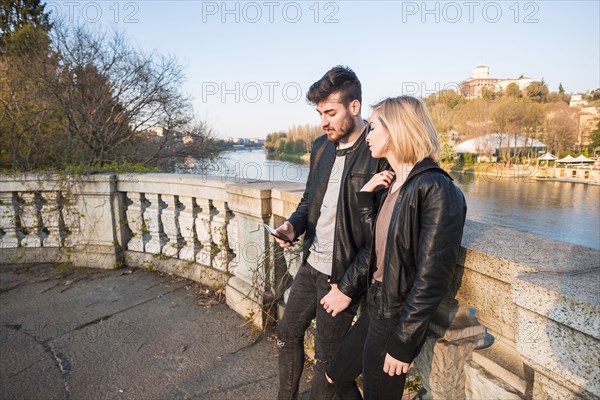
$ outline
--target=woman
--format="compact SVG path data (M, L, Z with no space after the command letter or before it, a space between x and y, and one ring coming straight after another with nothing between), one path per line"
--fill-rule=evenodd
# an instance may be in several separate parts
M337 399L362 399L354 380L363 371L363 391L367 400L401 398L409 365L418 354L426 338L428 321L448 291L458 256L466 213L466 206L462 192L454 185L449 175L439 167L440 146L436 131L425 106L415 97L403 96L384 100L374 106L370 122L370 130L367 139L373 158L386 158L393 170L376 174L358 193L361 218L366 233L372 234L370 265L368 271L360 271L367 279L357 279L356 275L346 278L356 286L368 281L368 307L347 335L327 371L327 377L334 382ZM372 207L375 192L386 188L379 211ZM339 312L326 297L321 301L326 310L335 314Z

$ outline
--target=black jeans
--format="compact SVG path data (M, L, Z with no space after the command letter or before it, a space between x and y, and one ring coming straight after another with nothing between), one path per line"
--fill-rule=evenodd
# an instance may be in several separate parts
M317 400L326 400L335 398L333 386L325 380L325 371L327 366L337 350L344 336L350 327L359 303L355 300L347 309L334 317L327 313L319 302L331 289L328 276L314 269L305 262L300 268L292 284L290 293L283 316L277 327L279 358L279 378L280 382L278 400L294 400L298 398L299 381L302 373L304 362L304 335L312 320L316 317L315 356L316 360L315 371L310 392L310 399Z
M356 384L355 379L363 372L363 389L366 400L399 400L402 396L406 378L406 374L398 375L391 377L383 371L387 343L398 322L398 318L384 318L378 316L378 310L381 303L381 283L374 283L369 289L367 311L362 314L344 339L329 367L327 373L334 381L336 400L358 400L362 398Z

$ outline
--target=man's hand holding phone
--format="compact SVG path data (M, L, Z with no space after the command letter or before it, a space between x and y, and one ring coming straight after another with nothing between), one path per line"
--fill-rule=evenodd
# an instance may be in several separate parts
M269 232L270 234L274 236L276 242L282 247L286 248L294 245L298 242L295 240L295 233L292 224L287 221L285 221L282 225L275 230L275 232L271 232L267 224L265 227ZM285 238L289 238L289 240L282 240L281 236Z

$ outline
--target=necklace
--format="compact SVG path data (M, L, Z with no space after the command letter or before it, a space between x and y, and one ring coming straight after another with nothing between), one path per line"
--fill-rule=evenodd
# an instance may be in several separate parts
M401 164L400 173L399 177L398 174L392 183L391 187L390 192L393 193L400 189L410 174L414 165L412 164Z

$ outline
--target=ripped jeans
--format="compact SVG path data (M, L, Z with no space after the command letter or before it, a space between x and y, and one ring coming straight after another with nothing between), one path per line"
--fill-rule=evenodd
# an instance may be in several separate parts
M328 281L328 276L312 268L308 263L303 263L293 281L283 317L279 322L277 328L279 360L279 385L278 400L294 400L298 399L299 383L304 363L304 335L312 320L316 317L315 354L316 362L315 369L310 391L310 400L320 400L335 399L333 385L329 384L325 378L325 372L329 363L350 326L359 304L356 300L345 310L334 317L327 313L319 302L332 288Z
M339 348L338 352L330 364L327 373L334 381L337 400L363 400L355 380L362 372L363 380L364 398L368 400L398 400L402 398L406 378L406 374L398 375L391 377L383 371L387 345L398 323L399 317L387 318L378 316L378 312L382 299L382 286L380 282L372 284L367 294L368 302L367 310L363 313L346 336ZM413 359L420 352L420 347L415 352Z

